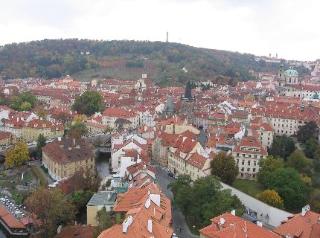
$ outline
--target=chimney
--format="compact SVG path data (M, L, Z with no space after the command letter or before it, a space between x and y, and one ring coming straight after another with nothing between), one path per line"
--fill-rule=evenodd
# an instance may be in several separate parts
M58 141L61 141L61 137L58 137Z
M127 217L122 224L122 231L123 233L127 233L129 227L132 223L133 222L133 218L131 215Z
M74 137L73 140L73 146L76 146L76 141Z
M234 217L236 215L236 211L234 210L232 210L231 213Z
M150 219L148 219L147 224L147 228L150 234L151 232L152 234L152 220Z
M221 217L219 220L218 225L220 231L222 229L224 224L225 224L225 219Z
M263 223L261 221L257 221L257 223L256 223L258 227L263 227Z
M310 205L307 205L303 207L301 213L302 216L306 216L305 215L309 210L310 212Z

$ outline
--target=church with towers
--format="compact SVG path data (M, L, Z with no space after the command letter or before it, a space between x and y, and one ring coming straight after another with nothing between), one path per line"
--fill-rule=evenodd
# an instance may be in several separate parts
M288 69L284 71L283 66L282 64L280 67L280 69L278 74L278 78L279 86L282 87L289 85L296 85L301 84L301 82L299 78L299 74L298 74L297 70L296 70L291 67Z

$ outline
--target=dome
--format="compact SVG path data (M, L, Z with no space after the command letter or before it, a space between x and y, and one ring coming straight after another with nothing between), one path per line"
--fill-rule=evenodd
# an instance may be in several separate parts
M298 77L298 73L297 70L291 68L289 69L284 72L285 76L290 77Z

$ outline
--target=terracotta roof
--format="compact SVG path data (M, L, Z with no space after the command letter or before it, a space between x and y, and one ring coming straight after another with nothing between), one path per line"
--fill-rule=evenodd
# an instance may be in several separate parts
M63 228L59 234L54 237L57 238L69 238L73 237L80 238L93 238L94 236L94 227L90 226L82 225L76 225L72 226L68 226Z
M197 154L199 153L194 153L187 159L187 163L188 163L194 167L201 169L204 167L205 163L207 160L207 158L203 157L204 156Z
M257 226L256 224L252 223L230 213L225 213L221 215L212 219L211 220L212 224L204 228L199 231L201 235L205 238L246 238L250 237L255 238L282 238L278 235L262 227Z
M86 160L92 158L94 158L93 150L93 146L89 143L88 143L83 139L77 139L73 140L72 138L62 138L62 141L56 140L44 146L42 150L48 157L58 163L67 163L77 161Z
M260 154L264 156L268 155L266 149L262 146L260 142L256 137L252 136L246 136L248 137L243 137L240 141L238 145L234 148L233 152L240 153L241 153Z
M13 135L11 134L13 133L8 132L0 131L0 140L10 139Z
M276 228L274 231L279 234L283 236L290 236L300 238L311 238L313 235L313 238L318 237L316 238L320 237L320 227L319 229L320 214L308 210L304 216L300 213L295 215L291 218L288 218L288 220L283 222L283 224Z
M0 205L0 219L11 229L25 229L26 227L17 219L9 212L8 211L4 206Z
M134 113L132 112L130 112L122 108L116 107L112 107L114 108L108 108L103 112L103 116L106 117L124 118L129 118L134 116Z
M126 205L120 211L126 211L126 219L124 223L128 224L127 229L123 230L123 225L115 225L99 234L99 238L144 238L148 237L161 238L172 238L173 231L170 227L172 217L171 214L171 201L163 194L161 192L158 186L152 183L145 187L141 188L132 188L126 193L119 197L116 205L113 211L119 211L119 204ZM160 198L159 203L152 200L151 196L155 196ZM148 230L148 223L151 225Z

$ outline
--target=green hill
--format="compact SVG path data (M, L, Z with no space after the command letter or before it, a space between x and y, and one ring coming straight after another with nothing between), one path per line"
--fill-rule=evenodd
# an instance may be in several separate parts
M139 41L102 41L69 39L64 40L48 40L36 41L25 43L6 45L0 48L0 75L3 79L35 77L52 78L60 77L68 74L80 80L90 80L93 78L110 78L115 77L123 79L135 79L141 76L142 73L148 73L149 77L155 82L160 85L179 85L184 84L188 81L207 80L212 80L218 82L233 83L240 80L242 81L252 79L249 70L253 70L257 72L264 71L270 71L277 72L279 65L267 63L263 61L257 62L254 55L224 51L198 48L180 44L174 43Z

